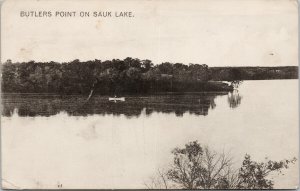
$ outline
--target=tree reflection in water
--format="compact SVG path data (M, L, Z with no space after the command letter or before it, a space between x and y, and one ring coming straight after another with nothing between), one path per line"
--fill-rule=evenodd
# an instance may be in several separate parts
M6 94L2 95L3 107L2 115L7 116L11 116L16 111L19 116L49 116L57 114L61 112L65 112L73 116L84 116L96 114L107 115L105 114L122 115L129 117L137 117L143 114L148 116L155 112L158 113L172 113L178 116L182 116L186 113L198 115L208 115L209 109L213 109L216 107L215 98L220 95L225 95L228 93L190 93L186 94L169 94L157 95L135 96L127 96L125 102L109 102L107 96L93 96L87 103L86 96L72 95L65 96L57 95L25 94Z
M228 97L228 101L230 108L235 108L239 106L241 104L242 96L240 96L239 92L236 88L233 92L229 92Z

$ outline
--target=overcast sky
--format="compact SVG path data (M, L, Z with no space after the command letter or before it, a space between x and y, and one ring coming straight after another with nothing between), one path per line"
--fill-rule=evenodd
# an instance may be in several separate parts
M13 59L11 61L68 61L76 59L85 60L99 59L103 60L117 58L121 59L131 57L152 60L155 64L167 61L172 62L208 64L210 66L265 66L298 65L298 33L297 0L291 0L174 0L170 1L156 0L112 0L108 1L102 0L87 0L83 1L75 0L7 0L2 7L1 46L1 60ZM112 15L116 11L133 11L134 18L118 18L88 17L82 18L78 15L70 18L53 17L20 17L20 11L64 11L112 11Z

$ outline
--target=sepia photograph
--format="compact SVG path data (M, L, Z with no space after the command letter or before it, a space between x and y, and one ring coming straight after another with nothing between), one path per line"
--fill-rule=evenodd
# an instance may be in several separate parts
M1 9L1 189L216 189L228 190L237 189L299 189L299 127L298 60L298 0L292 0L79 0L5 0Z

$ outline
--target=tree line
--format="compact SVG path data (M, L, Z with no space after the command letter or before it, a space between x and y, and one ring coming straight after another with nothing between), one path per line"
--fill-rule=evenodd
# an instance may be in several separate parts
M283 79L298 79L298 67L296 66L281 66L279 67L214 67L210 68L212 74L211 78L215 80L220 80L231 81L232 79L237 80L262 80Z
M88 94L91 90L95 90L94 93L103 94L140 93L171 92L185 92L208 91L231 91L233 88L224 83L216 82L223 80L231 81L238 80L243 80L244 69L230 68L210 68L205 64L191 64L187 65L180 63L174 63L164 62L160 64L154 65L151 60L142 60L129 57L123 60L116 59L103 61L99 60L85 61L81 61L77 59L69 62L57 63L59 62L41 62L29 61L31 62L13 63L10 59L2 65L2 92L30 93L47 93L70 94ZM296 68L288 69L288 72L295 72ZM285 76L290 77L285 70L284 72Z

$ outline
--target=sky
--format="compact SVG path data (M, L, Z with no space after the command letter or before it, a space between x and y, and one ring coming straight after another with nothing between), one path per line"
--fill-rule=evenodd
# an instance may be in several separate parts
M77 0L6 0L2 7L1 14L1 62L10 59L14 62L31 61L53 61L62 62L77 59L82 61L91 60L123 59L127 57L152 60L155 65L164 62L182 63L187 64L191 63L206 64L210 66L275 66L298 65L298 9L296 0L174 0L170 1L158 0L87 0L83 1ZM72 17L24 17L20 17L20 11L51 11L53 15L57 11L76 11L76 16ZM112 17L84 17L79 16L80 11L88 12L111 11L113 15L121 11L132 12L133 17L128 18Z

